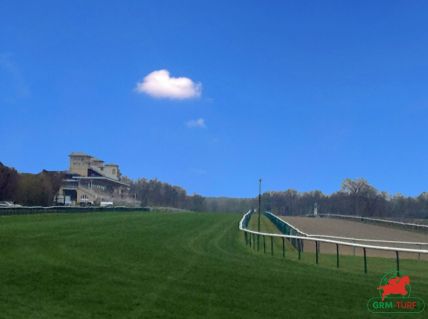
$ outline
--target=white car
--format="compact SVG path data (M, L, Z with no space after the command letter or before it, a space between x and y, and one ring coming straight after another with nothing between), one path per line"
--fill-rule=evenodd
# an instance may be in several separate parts
M12 203L14 202L7 201L0 201L0 207L10 208L17 207L23 207L20 205Z
M101 202L100 203L100 207L113 207L114 205L114 203L112 202L103 201Z

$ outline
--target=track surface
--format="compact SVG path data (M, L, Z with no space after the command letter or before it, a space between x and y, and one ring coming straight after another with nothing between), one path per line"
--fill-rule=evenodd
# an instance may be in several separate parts
M414 232L393 227L381 226L362 222L331 218L292 217L281 217L282 219L298 228L305 233L312 235L324 235L345 237L371 239L397 241L420 242L428 243L428 233ZM419 249L418 246L404 244L384 243L373 243L354 241L357 243L372 245L398 247ZM394 252L389 252L370 250L369 254L373 256L391 257L395 257ZM335 253L336 249L335 245L323 244L322 251L330 253ZM341 252L347 254L354 254L354 249L347 247L341 247ZM403 257L414 258L419 257L415 254L401 253ZM314 250L314 243L306 242L305 247L310 250ZM361 249L357 249L355 254L361 254ZM424 259L428 259L428 256L420 256ZM428 245L422 247L428 250Z

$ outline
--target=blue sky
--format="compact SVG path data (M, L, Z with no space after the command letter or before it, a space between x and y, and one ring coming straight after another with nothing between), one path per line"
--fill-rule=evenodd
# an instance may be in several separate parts
M265 190L279 190L293 188L303 191L318 189L328 193L338 190L344 177L364 177L376 187L389 192L415 195L428 190L428 3L424 1L81 1L14 1L0 0L0 162L26 172L67 169L70 151L83 151L119 165L123 173L131 177L157 178L203 195L254 196L257 192L257 178L263 177ZM137 87L151 72L167 69L171 78L184 77L190 81L191 98L152 96Z

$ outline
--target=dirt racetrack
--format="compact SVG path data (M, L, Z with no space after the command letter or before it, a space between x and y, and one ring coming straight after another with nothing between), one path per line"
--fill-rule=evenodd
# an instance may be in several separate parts
M424 233L401 229L395 227L381 226L363 222L332 218L294 217L288 217L280 216L283 220L296 227L309 235L324 235L365 239L414 242L428 243L428 233ZM367 242L355 240L355 241L343 239L334 239L342 241L359 243L367 245L397 247L403 248L422 249L428 250L428 245L416 245L392 243ZM395 257L395 252L367 249L368 256L389 257ZM363 255L362 248L356 248L340 245L340 254L348 254ZM336 253L336 244L320 243L320 253ZM309 252L315 252L315 243L310 241L304 241L304 251ZM400 258L419 258L419 255L415 253L406 253L400 252ZM428 260L428 255L421 254L420 258L424 260Z

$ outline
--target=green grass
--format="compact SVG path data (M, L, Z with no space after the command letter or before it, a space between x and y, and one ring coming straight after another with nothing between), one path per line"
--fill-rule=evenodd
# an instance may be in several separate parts
M369 259L369 274L365 275L359 267L335 269L330 263L329 256L323 256L318 267L307 253L300 262L289 246L286 259L282 258L278 248L273 257L253 250L244 244L243 234L238 231L239 214L170 213L131 213L107 213L13 216L0 218L0 318L238 318L383 318L382 316L369 314L366 308L367 299L377 295L376 287L382 273L394 268L391 261L384 266L381 259ZM401 267L416 267L412 288L414 294L428 301L428 268L426 263L413 263ZM358 257L344 258L344 263L357 262ZM422 318L426 315L412 315L411 318ZM265 227L269 227L268 221L264 220Z

